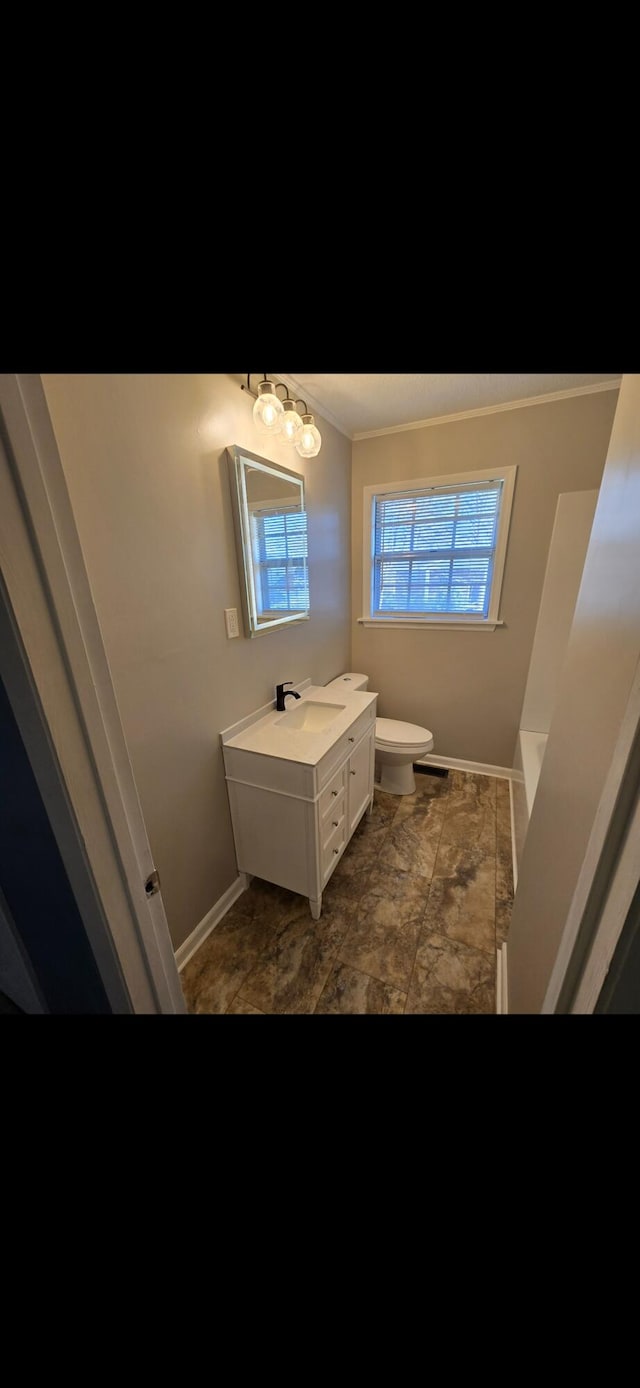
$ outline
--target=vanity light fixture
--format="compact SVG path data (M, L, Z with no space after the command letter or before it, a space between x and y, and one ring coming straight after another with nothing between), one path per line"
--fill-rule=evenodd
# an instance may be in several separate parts
M295 401L290 397L287 388L280 382L276 382L276 390L279 385L286 390L286 398L282 401L284 416L280 432L282 440L296 445L300 439L303 428L303 420L296 408L296 403L305 403Z
M274 435L278 434L284 442L292 443L301 457L308 458L315 457L319 453L322 441L320 433L314 421L314 416L308 412L305 400L292 400L285 385L266 376L259 382L257 394L250 386L250 373L245 384L241 384L241 389L247 391L255 400L253 415L255 421L262 431ZM279 386L286 390L286 399L282 400L276 393ZM298 403L304 407L304 411L301 415L297 410Z
M276 393L275 384L265 376L259 383L257 398L253 408L253 417L255 422L262 431L273 435L280 431L284 418L283 405Z
M302 416L302 432L295 446L298 453L301 457L310 458L318 455L321 445L321 435L314 422L314 416L306 411L306 402L300 401L305 407L305 412Z

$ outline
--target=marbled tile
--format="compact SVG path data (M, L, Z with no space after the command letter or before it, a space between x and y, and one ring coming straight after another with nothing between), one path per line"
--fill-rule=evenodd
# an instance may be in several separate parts
M251 881L249 887L238 899L230 911L253 918L260 917L264 922L276 920L283 908L287 906L295 897L294 893L287 889L270 882L254 877Z
M496 777L483 774L452 769L449 776L449 800L455 800L479 802L488 801L494 806L496 802Z
M451 771L445 768L446 774L442 775L416 770L414 765L414 772L416 788L416 794L421 795L438 795L448 794L450 787L450 783Z
M505 778L496 778L496 817L498 837L507 840L511 849L511 818L509 781Z
M449 782L448 778L433 777L416 773L415 777L416 791L412 794L392 797L397 805L395 820L396 824L399 819L413 815L416 809L426 809L429 801L434 800L446 800L449 792Z
M446 814L441 839L441 846L458 845L481 847L486 851L494 853L496 844L496 778L456 771L451 773L451 783L446 802Z
M397 815L388 832L379 854L381 862L400 870L410 872L431 879L434 867L446 811L446 800L440 796L426 797L421 798L410 814L404 813Z
M436 933L422 935L417 950L414 969L410 981L404 1014L495 1014L496 958Z
M315 1008L315 1014L385 1015L390 1014L402 1014L404 1010L406 995L403 991L338 962L333 969Z
M509 842L509 853L508 858L502 855L499 847L496 856L496 940L498 946L507 939L514 899L513 874L511 855L511 846Z
M237 995L227 1009L227 1014L260 1015L265 1015L249 1003L243 1000L241 996Z
M469 946L494 953L496 946L495 921L495 886L496 880L495 855L478 848L463 849L449 847L439 850L424 920L425 929L460 941Z
M423 912L428 896L428 889L420 876L405 870L394 869L381 862L377 862L370 868L367 895L389 901L395 908L404 905Z
M378 858L396 813L395 797L376 792L371 815L364 814L347 846L336 871L342 876L350 875L360 870Z
M389 825L376 828L358 828L347 845L342 856L332 876L339 872L341 877L348 876L358 872L364 868L370 866L379 858L389 833Z
M200 947L181 973L181 985L188 1011L194 1013L221 1013L225 1011L265 946L275 933L287 899L294 899L292 893L254 879L248 890L238 899Z
M393 807L397 805L399 797L381 789L378 781L374 781L374 805L378 804L386 808L390 816L393 817L394 810Z
M448 800L449 806L468 810L489 809L495 817L496 807L496 794L497 778L476 773L452 771L449 789Z
M368 820L366 814L362 823L367 823L375 827L380 827L384 824L389 824L395 817L398 807L398 802L404 798L384 792L377 787L374 792L374 801L371 815Z
M367 887L372 866L371 862L362 864L356 860L349 859L345 852L325 886L322 895L323 910L327 903L336 906L340 905L345 913L353 912Z
M497 946L501 945L508 935L514 896L513 863L509 783L506 779L497 781L496 855L496 934Z
M283 911L291 900L295 900L295 894L284 888L257 878L253 878L247 890L241 894L220 923L227 928L234 922L260 922L265 933L275 926Z
M496 947L499 948L508 938L509 931L513 906L513 900L502 900L497 895L496 902L496 916L495 923Z
M418 936L427 900L427 885L424 878L377 863L372 869L367 888L359 903L356 915L338 953L339 960L375 978L405 991L413 964Z
M341 899L332 899L327 892L323 897L321 918L316 922L311 919L307 898L297 898L298 905L289 909L280 921L276 934L242 984L241 993L243 998L259 1010L268 1013L311 1013L320 997L341 942L348 929L354 905Z
M256 1015L287 1012L326 1013L478 1012L494 1010L496 932L499 945L506 934L513 892L508 781L452 771L447 778L416 775L416 792L410 796L392 796L376 787L372 816L363 818L323 892L321 918L314 923L306 898L255 878L180 975L189 1012Z

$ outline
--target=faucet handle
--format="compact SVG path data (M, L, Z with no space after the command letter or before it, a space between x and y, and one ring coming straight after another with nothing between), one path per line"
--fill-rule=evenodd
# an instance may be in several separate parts
M281 712L285 710L285 692L292 692L286 689L286 686L293 684L293 681L289 680L276 685L276 709Z
M292 688L286 686L293 686L293 681L289 680L277 685L276 686L276 709L281 712L285 710L286 706L285 702L287 695L292 695L296 700L300 699L300 695Z

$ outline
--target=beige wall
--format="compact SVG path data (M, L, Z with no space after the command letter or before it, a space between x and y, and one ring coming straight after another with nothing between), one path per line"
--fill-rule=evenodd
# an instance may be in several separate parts
M548 733L554 710L558 683L564 661L599 492L592 489L562 494L559 498L549 550L520 723L521 729Z
M175 949L183 942L236 878L237 871L218 732L274 697L274 684L287 679L324 683L350 665L349 624L350 442L327 422L318 420L324 444L317 458L303 461L290 447L259 435L252 421L253 400L240 390L241 375L44 375L42 379L68 485L155 862L160 872L164 904ZM242 630L240 594L225 448L234 443L305 476L309 531L311 619L303 624L250 639L227 639L222 609L236 606Z
M510 1013L537 1013L541 1010L618 738L640 659L640 376L624 375L618 405L551 726L521 864L508 941L508 985Z
M352 492L352 669L370 674L370 688L379 692L379 715L414 722L433 731L435 754L511 767L557 502L560 492L599 487L617 398L614 390L361 440L353 445ZM494 632L442 632L435 630L375 630L356 625L363 613L362 584L363 488L367 485L513 465L518 469L500 613L506 624Z

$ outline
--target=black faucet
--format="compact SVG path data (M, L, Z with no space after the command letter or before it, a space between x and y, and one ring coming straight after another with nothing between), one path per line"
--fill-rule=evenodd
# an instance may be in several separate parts
M286 705L285 700L288 695L292 695L296 699L300 699L300 695L293 689L287 689L285 693L285 685L292 684L292 681L287 681L276 686L276 711L286 711Z

